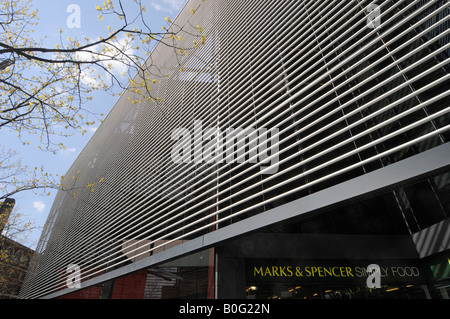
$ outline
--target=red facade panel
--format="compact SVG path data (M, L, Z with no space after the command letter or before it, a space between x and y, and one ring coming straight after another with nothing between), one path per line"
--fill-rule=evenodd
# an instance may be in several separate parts
M142 299L144 294L146 279L146 270L144 270L139 272L133 273L124 277L119 278L114 280L114 287L111 299Z

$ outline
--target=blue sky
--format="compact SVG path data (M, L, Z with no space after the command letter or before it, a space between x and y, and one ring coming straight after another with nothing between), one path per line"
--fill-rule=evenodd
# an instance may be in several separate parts
M33 8L38 9L39 23L34 32L36 39L44 39L46 45L52 47L59 42L59 28L63 29L63 35L83 39L84 37L95 38L102 34L107 35L106 25L110 25L114 28L112 22L98 19L98 13L95 9L95 5L102 4L104 0L57 0L33 0ZM24 164L28 165L30 168L43 166L46 171L55 175L64 175L83 148L95 132L95 125L85 135L77 134L62 141L67 149L59 151L55 154L38 150L37 144L22 145L16 135L5 130L1 131L0 146L18 151ZM50 190L50 196L42 196L30 191L20 193L15 196L16 202L16 210L24 215L26 220L31 220L36 227L41 228L45 223L56 194L56 190ZM146 23L156 32L160 32L166 16L175 17L186 1L182 0L143 0L148 18ZM102 112L107 114L118 98L98 91L86 107L96 112ZM67 10L72 3L80 7L80 28L71 28L67 25L67 20L73 12ZM31 233L23 244L33 248L37 245L41 231L40 229ZM132 0L123 0L123 6L135 5Z

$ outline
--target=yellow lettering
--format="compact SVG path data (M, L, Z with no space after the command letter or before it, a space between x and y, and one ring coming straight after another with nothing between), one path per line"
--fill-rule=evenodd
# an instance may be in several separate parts
M287 267L287 271L289 275L287 276L292 277L293 275L292 268L293 267L289 266Z
M254 276L261 275L259 276L264 276L262 267L257 268L255 265L254 270Z
M308 266L306 267L305 268L305 272L307 272L307 277L310 277L311 276L310 267Z
M323 267L318 267L318 271L319 277L323 277Z
M320 266L307 266L304 268L305 276L308 277L352 277L356 276L352 273L353 269L350 267L345 267L333 266L328 267ZM254 277L260 276L263 277L290 277L294 276L294 270L292 266L269 266L265 267L259 266L254 266L253 273ZM298 276L297 271L297 266L295 275ZM359 268L355 268L357 272Z
M276 266L272 266L272 276L276 276L279 277L280 275L278 273L278 267Z
M347 277L354 277L354 276L351 272L351 267L346 267Z
M340 277L340 275L335 273L335 270L339 267L333 267L332 270L333 275L336 277Z

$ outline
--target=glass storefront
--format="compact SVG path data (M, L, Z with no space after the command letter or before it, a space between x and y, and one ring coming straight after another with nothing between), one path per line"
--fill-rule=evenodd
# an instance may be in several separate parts
M212 299L214 296L214 277L213 250L206 250L153 268L147 269L147 274L144 293L142 299Z
M166 299L214 299L214 249L207 249L173 261L145 269L90 287L63 296L58 299Z
M256 235L248 236L235 243L235 255L245 260L246 278L245 297L252 299L450 299L450 207L449 202L450 172L444 171L352 202L344 203L298 219L271 227ZM355 280L361 269L372 263L381 265L382 275L380 288L370 289L365 282L367 276L360 276L359 281ZM317 267L316 275L308 278L292 276L292 271L299 269L304 270ZM346 269L350 267L351 274L333 279L332 269L337 266ZM370 261L360 262L365 256L369 256ZM402 256L409 256L404 260L400 260Z
M450 186L450 173L446 171L410 183L347 203L341 204L249 234L208 249L113 280L81 291L70 297L84 298L183 299L406 299L450 299L450 209L448 197ZM380 284L373 288L368 285L367 267L373 264L380 266Z
M432 298L429 289L426 284L429 280L431 273L429 268L415 260L387 260L378 262L379 275L377 284L375 286L375 278L365 265L374 265L375 261L329 260L246 260L246 299L253 299L428 299Z
M437 293L438 298L441 299L450 299L450 280L446 280L441 282L435 283L434 287Z
M427 286L423 285L383 286L377 289L371 289L366 286L358 285L298 285L276 284L270 285L266 285L250 286L246 289L247 299L302 299L306 300L317 299L430 299L431 296Z

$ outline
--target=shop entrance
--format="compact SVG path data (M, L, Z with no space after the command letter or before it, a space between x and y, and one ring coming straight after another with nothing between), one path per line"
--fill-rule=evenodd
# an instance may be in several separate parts
M374 265L376 261L362 260L327 260L291 259L287 260L277 259L246 259L246 298L265 299L431 299L428 288L425 284L427 276L426 270L415 260L378 260L379 277L378 284L371 286L372 273L368 272L368 265Z
M369 236L281 234L277 233L262 233L249 236L224 245L218 249L219 281L218 298L281 299L425 299L436 298L435 289L431 285L430 267L420 259L409 237ZM369 271L373 265L378 266L380 275L379 282L372 281L372 275ZM443 295L447 295L447 288L442 288ZM374 286L369 283L377 282Z
M274 284L257 284L246 287L246 291L247 299L302 299L306 300L319 299L431 299L427 286L423 285L405 285L393 286L387 285L377 289L370 289L366 286L360 285L320 285L308 284L304 285Z

